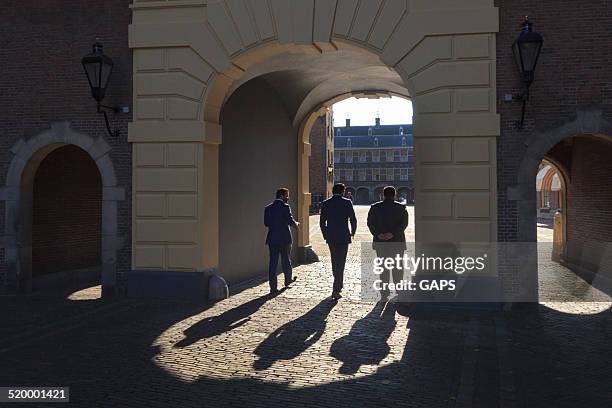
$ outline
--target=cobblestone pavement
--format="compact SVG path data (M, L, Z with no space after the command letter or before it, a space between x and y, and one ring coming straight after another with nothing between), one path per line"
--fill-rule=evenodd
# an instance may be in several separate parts
M237 287L229 299L213 304L125 299L111 302L99 299L99 286L68 295L46 294L0 298L2 330L0 334L0 385L70 386L72 406L99 407L394 407L459 407L612 406L609 386L612 325L609 303L572 303L563 311L544 305L518 310L505 314L484 310L397 308L393 303L368 303L359 301L359 243L351 245L345 283L345 298L336 303L329 300L331 281L328 252L312 219L313 248L321 255L321 262L296 267L297 283L277 297L269 298L266 280L257 279ZM360 224L356 240L370 239L364 220L367 207L357 207Z

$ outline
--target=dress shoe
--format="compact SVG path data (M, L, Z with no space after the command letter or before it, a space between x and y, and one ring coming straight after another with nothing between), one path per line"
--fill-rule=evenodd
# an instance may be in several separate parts
M285 286L286 288L290 286L290 284L296 281L297 279L297 277L292 277L292 279L290 280L286 280L285 282Z
M270 295L274 295L272 296L280 294L280 291L277 289L271 289L270 291Z
M339 292L333 292L332 295L332 299L337 300L338 300L343 297L342 296Z

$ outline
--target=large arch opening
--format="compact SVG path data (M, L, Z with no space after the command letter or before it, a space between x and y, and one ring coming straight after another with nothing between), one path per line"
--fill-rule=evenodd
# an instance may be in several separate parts
M492 5L469 1L458 6L420 4L408 10L406 2L384 2L365 9L347 3L336 7L335 2L277 3L244 9L247 14L256 10L255 18L238 17L221 3L158 7L144 3L133 9L134 17L130 32L130 47L134 49L134 118L129 130L129 141L135 143L135 200L144 211L134 211L132 274L153 279L169 276L175 282L205 282L209 274L219 274L231 282L238 276L245 279L262 270L255 265L246 276L239 271L219 270L222 246L235 244L223 241L219 192L228 188L218 179L227 161L218 162L219 152L226 141L226 109L241 87L258 78L273 88L284 108L283 122L288 116L296 143L294 162L298 170L293 202L301 225L294 242L307 255L310 232L308 220L312 200L308 187L308 161L312 148L308 138L313 123L338 100L357 94L367 97L398 95L414 100L414 149L418 154L414 169L420 185L415 186L416 201L423 204L415 217L418 239L423 242L452 241L489 242L497 235L496 209L495 144L500 129L495 102L495 33L498 29L498 12ZM159 211L160 196L189 191L194 194L197 209L178 207L174 213ZM189 180L177 177L178 151L183 173L189 173ZM264 237L249 231L245 235L263 244ZM176 22L189 21L189 29L177 30ZM176 161L162 160L170 152ZM247 114L256 115L256 105ZM195 158L186 154L195 149ZM261 220L259 212L250 214Z
M299 231L294 232L294 260L308 260L309 256L316 257L310 247L310 233L309 218L311 199L309 178L310 134L318 119L336 102L355 96L371 98L394 95L408 96L408 92L399 74L385 65L376 54L354 47L348 47L332 53L305 53L282 51L258 63L253 64L229 90L221 110L222 142L219 147L219 226L219 268L223 277L231 283L262 273L267 269L267 254L265 248L265 228L262 221L263 207L274 199L275 189L286 186L291 192L290 202L294 216L301 223ZM371 202L369 189L365 198L356 187L355 192L356 203L367 204Z

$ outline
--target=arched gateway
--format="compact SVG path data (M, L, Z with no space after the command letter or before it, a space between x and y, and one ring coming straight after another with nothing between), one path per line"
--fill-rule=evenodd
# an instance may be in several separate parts
M416 236L418 241L490 241L496 239L496 138L500 133L495 101L495 34L498 30L498 13L491 0L424 0L352 1L338 0L252 1L248 0L157 2L135 0L128 41L134 52L134 119L128 130L134 153L132 284L159 278L169 288L167 277L181 283L174 287L198 287L207 273L214 272L233 282L263 271L255 253L263 243L262 231L249 218L260 224L262 204L273 195L273 182L285 181L292 191L296 213L302 225L296 242L305 255L309 244L308 211L310 203L308 176L309 134L316 115L336 101L356 93L366 96L397 94L413 100L416 186ZM261 187L243 198L253 208L223 198L223 192L242 188L234 176L244 162L243 182ZM224 259L224 248L232 248L243 261L240 265ZM267 126L283 133L290 143L276 135L271 140L263 130ZM249 162L252 157L263 157L268 150L268 160L259 160L256 168ZM236 244L257 242L257 247ZM261 112L260 122L251 120ZM281 153L284 160L273 161Z
M123 246L124 238L118 235L117 205L126 198L124 188L118 185L114 167L110 155L111 148L103 138L94 138L70 128L70 122L55 122L50 128L28 139L19 139L11 149L12 156L5 184L0 190L0 200L5 201L6 222L4 238L5 242L9 282L28 292L32 284L32 277L49 268L53 271L100 265L103 295L113 294L116 289L117 276L116 269L117 251ZM46 164L46 180L38 183L39 169ZM64 171L74 172L77 167L82 174L68 176ZM60 164L62 160L76 161L69 166ZM52 241L61 237L61 246ZM58 217L58 213L64 217L54 221L49 219ZM66 208L57 210L58 205ZM38 265L38 271L32 269Z

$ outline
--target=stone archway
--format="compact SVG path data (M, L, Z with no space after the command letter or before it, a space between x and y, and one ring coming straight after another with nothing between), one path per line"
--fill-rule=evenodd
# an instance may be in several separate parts
M530 301L538 301L538 286L537 243L537 202L535 180L539 165L542 160L554 146L566 139L577 136L591 135L599 137L603 135L612 135L612 123L604 117L602 111L578 110L575 117L558 127L534 132L525 141L527 148L518 171L517 184L508 188L508 200L517 201L518 213L518 241L523 252L523 258L530 261L522 263L520 277L521 283L520 287L522 292L518 297ZM565 179L568 180L568 175L564 171L563 166L557 165Z
M411 98L414 104L416 197L421 205L416 214L417 241L491 241L497 236L495 147L500 125L495 105L495 34L498 30L498 13L492 2L470 0L451 5L443 0L409 2L405 0L367 3L358 8L357 2L315 1L257 3L241 0L183 4L135 2L129 41L134 53L134 119L129 128L129 139L134 145L135 198L143 208L158 209L161 201L178 199L176 194L189 195L190 205L175 205L175 216L166 211L153 218L134 213L133 269L210 273L217 270L219 260L218 155L223 132L219 120L225 102L236 89L251 79L265 75L283 76L288 69L316 68L312 62L350 55L364 64L343 73L367 79L358 84L345 82L345 89L334 89L327 80L307 91L291 113L294 127L303 127L307 116L330 98L353 91L395 92ZM298 216L305 222L311 199L303 176L308 173L309 140L300 137L296 154L298 173ZM308 233L300 233L298 245L308 246Z
M63 146L74 145L86 152L96 164L102 181L102 246L101 250L102 266L102 284L103 296L111 294L116 290L116 267L117 251L123 246L123 238L118 235L117 202L125 199L124 188L118 186L113 165L109 153L111 148L102 137L96 139L71 129L69 122L58 122L52 124L50 129L28 139L19 139L11 149L13 156L7 174L6 184L0 191L0 197L6 204L6 221L4 235L7 264L7 279L10 284L27 291L31 284L32 272L31 268L32 256L31 238L32 232L32 188L36 171L39 165L48 154Z

